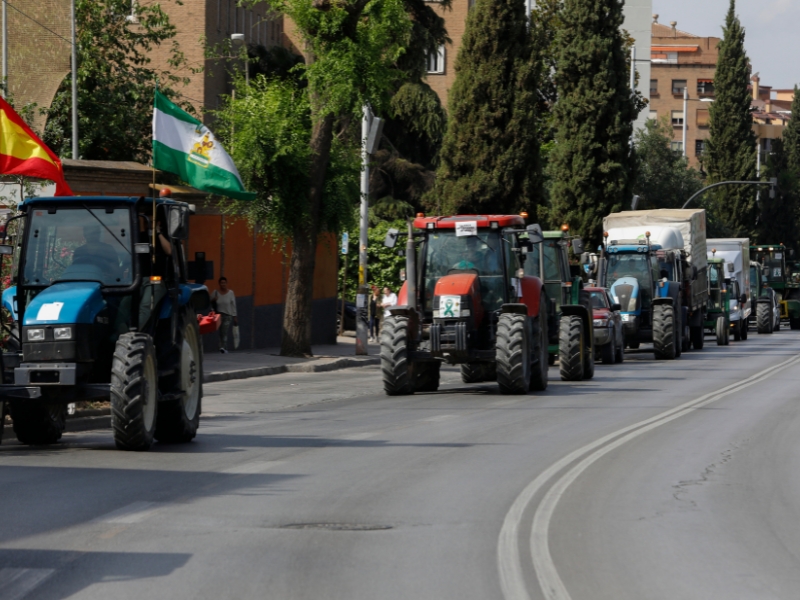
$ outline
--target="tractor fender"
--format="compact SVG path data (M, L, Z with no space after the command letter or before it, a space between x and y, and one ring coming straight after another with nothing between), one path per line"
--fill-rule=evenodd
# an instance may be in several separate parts
M561 310L562 316L579 316L583 322L584 330L586 334L586 338L589 342L591 348L594 348L593 321L590 313L585 306L578 304L573 304L569 305L562 305Z
M674 306L675 302L673 298L669 297L663 297L661 298L654 298L652 302L653 305L667 305Z
M530 317L538 317L540 310L542 296L544 293L544 285L539 278L531 276L523 276L520 280L522 294L520 302L527 306L527 315Z
M210 307L210 296L207 287L201 284L193 284L185 283L179 285L178 292L178 306L183 306L190 305L195 312L202 312L206 310ZM170 317L172 313L172 302L167 301L162 304L159 319L165 319Z
M26 326L44 324L58 324L62 323L77 324L92 324L100 312L106 307L106 303L102 296L100 283L88 281L78 282L57 282L44 289L32 299L26 308L22 325Z

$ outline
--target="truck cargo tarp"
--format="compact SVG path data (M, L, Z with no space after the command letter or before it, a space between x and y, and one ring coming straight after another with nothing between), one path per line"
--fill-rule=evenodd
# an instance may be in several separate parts
M705 269L707 265L706 220L705 209L658 209L656 210L624 211L606 216L603 221L604 232L616 228L624 228L641 227L643 234L649 227L656 226L674 227L679 230L683 236L684 246L691 264L699 270Z
M750 290L750 256L749 252L750 242L749 238L716 238L707 240L708 255L711 255L713 248L718 251L716 255L719 258L725 258L727 262L733 262L735 269L734 273L736 278L739 282L743 292L749 294Z

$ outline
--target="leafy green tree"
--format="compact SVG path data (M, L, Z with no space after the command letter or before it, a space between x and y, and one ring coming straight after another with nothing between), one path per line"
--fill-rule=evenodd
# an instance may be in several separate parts
M785 151L787 155L787 164L789 168L793 170L795 175L800 179L800 90L795 85L792 107L792 117L783 132L783 140Z
M522 208L535 209L539 198L539 154L536 124L537 80L538 66L532 61L531 46L523 0L478 0L468 15L461 48L455 63L455 81L450 91L448 127L441 152L441 161L435 186L426 201L438 213L491 212L514 212Z
M680 208L687 199L702 188L702 181L699 171L689 167L687 159L671 149L673 129L666 117L660 120L649 120L644 128L637 131L635 135L635 142L637 166L634 193L640 197L638 208Z
M138 23L128 21L132 5L130 0L76 0L78 55L79 150L81 158L93 160L125 160L148 161L151 152L152 106L156 81L162 93L174 98L173 86L188 82L170 71L160 71L151 66L150 52L159 46L169 44L169 66L176 71L187 64L174 39L176 29L159 3L134 2L133 6ZM43 139L59 156L71 156L71 74L62 83L49 110ZM184 103L182 107L193 112L191 106Z
M800 173L790 165L790 154L783 139L775 139L773 143L773 150L767 159L766 168L764 174L766 178L776 177L778 181L773 199L764 190L760 195L760 212L755 230L757 240L761 243L784 243L791 248L798 249L798 228L800 224Z
M386 248L383 243L389 228L394 228L402 230L407 226L404 220L387 221L378 222L368 230L368 260L370 267L370 283L380 288L388 287L397 293L402 284L400 277L401 272L405 267L405 257L398 255L398 247L392 248ZM358 232L356 228L349 232L348 254L349 258L346 262L343 256L340 262L339 279L339 290L341 299L342 286L346 279L346 291L345 295L348 300L354 300L358 284ZM345 261L348 265L345 272Z
M744 47L745 32L735 12L735 0L731 0L720 44L715 79L715 101L709 106L710 130L706 166L709 176L709 183L728 181L754 181L756 177L756 144L751 111L752 98L749 90L750 66ZM738 237L745 237L754 232L758 209L756 202L756 192L752 186L724 186L714 194L716 213L723 224Z
M622 0L565 0L562 15L563 25L557 35L558 56L555 80L558 88L558 99L553 109L556 128L555 143L550 156L549 174L552 178L552 219L557 222L569 222L572 230L595 243L600 239L603 216L620 209L630 202L635 177L633 156L630 145L633 123L639 104L630 89L626 39L620 28L623 22Z

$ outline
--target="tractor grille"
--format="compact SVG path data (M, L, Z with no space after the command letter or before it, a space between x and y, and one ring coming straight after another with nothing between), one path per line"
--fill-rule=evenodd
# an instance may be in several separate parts
M632 297L633 289L633 285L618 285L614 287L614 292L618 298L622 313L623 312L634 312L636 309L636 299Z

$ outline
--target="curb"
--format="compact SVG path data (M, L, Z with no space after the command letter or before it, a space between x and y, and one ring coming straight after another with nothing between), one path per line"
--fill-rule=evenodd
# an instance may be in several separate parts
M328 362L321 363L315 362L268 367L257 367L253 368L204 374L203 382L208 383L273 375L285 373L302 373L325 372L349 368L369 366L380 364L380 357L372 358L341 358Z

